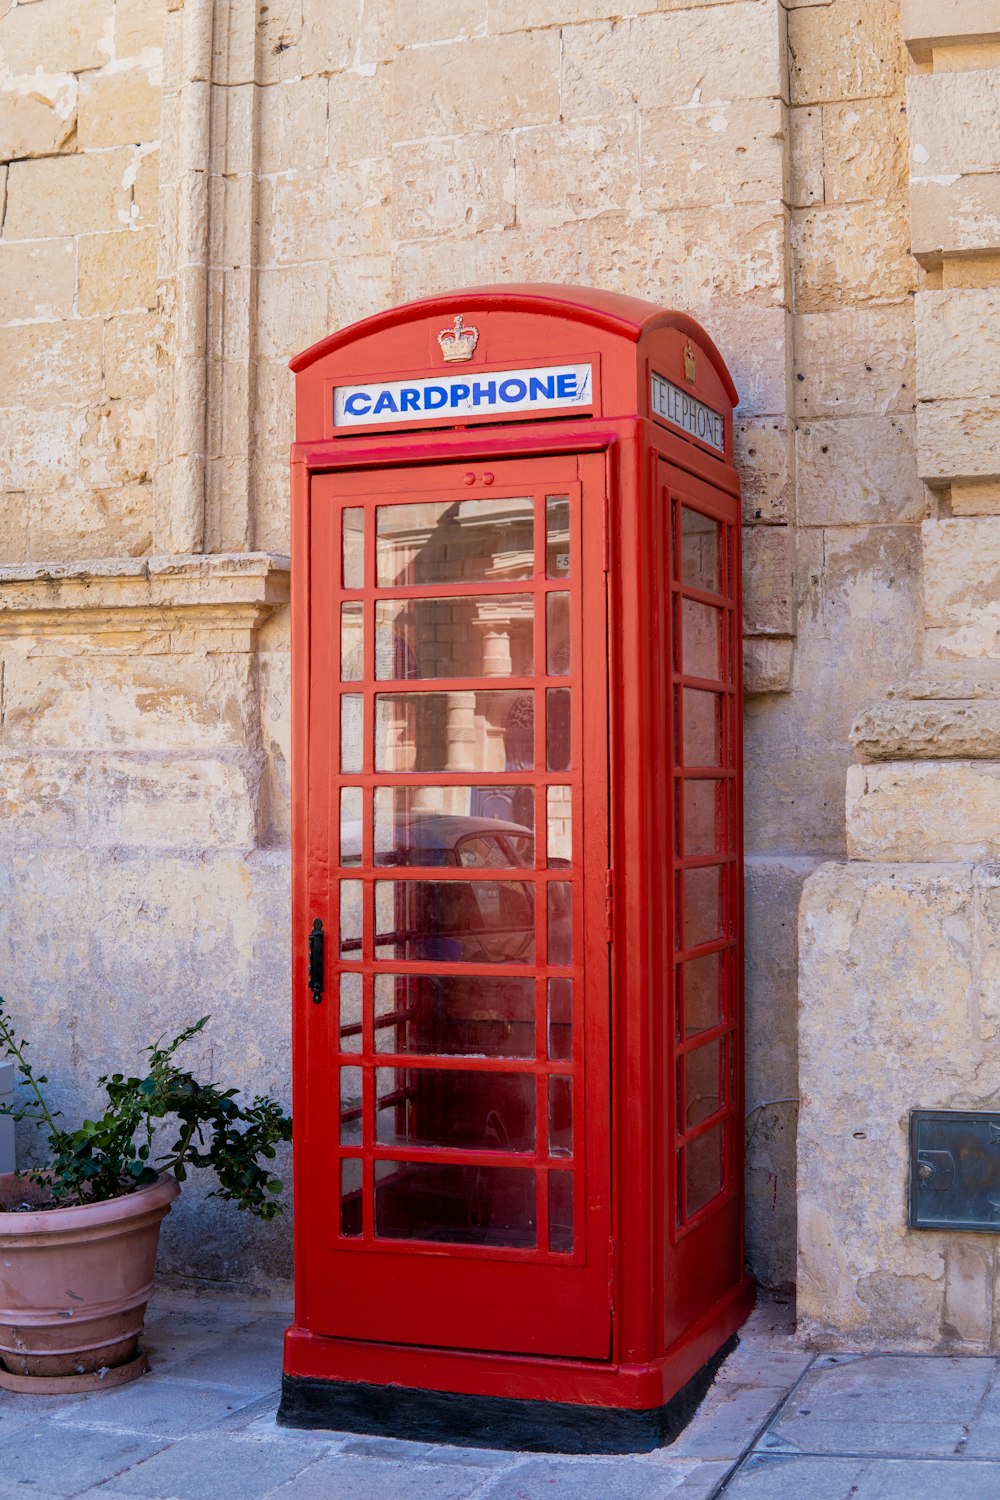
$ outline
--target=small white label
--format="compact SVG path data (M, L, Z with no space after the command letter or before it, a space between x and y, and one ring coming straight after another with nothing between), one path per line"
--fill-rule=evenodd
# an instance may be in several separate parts
M434 377L333 388L333 418L335 427L398 424L435 417L441 419L590 406L593 400L592 365L588 364L552 366L475 373L471 370Z
M655 372L651 372L651 408L655 414L723 453L725 448L725 425L723 416Z

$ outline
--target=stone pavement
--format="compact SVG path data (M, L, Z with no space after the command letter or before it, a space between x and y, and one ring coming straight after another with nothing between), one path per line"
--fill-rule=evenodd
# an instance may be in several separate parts
M150 1309L147 1342L154 1369L131 1387L69 1399L0 1394L0 1496L36 1500L104 1497L108 1500L662 1500L714 1500L993 1500L1000 1495L1000 1360L986 1357L834 1354L815 1355L794 1345L786 1307L762 1301L691 1425L671 1447L643 1456L586 1459L521 1454L281 1429L274 1422L280 1376L281 1333L288 1320L287 1304L162 1290Z

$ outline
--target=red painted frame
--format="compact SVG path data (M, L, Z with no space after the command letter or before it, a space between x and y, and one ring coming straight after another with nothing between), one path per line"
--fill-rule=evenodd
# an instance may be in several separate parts
M298 359L298 440L293 449L293 970L297 1236L295 1323L286 1336L285 1370L289 1375L646 1409L670 1399L739 1325L753 1301L742 1252L742 873L739 484L732 462L732 412L737 396L717 350L693 320L625 298L573 288L486 288L435 298L387 313L326 340ZM385 1331L342 1339L322 1332L331 1183L328 1146L310 1122L312 1098L333 1088L332 1059L306 985L306 935L314 913L316 880L330 877L309 863L309 829L317 815L308 784L311 653L331 647L311 638L310 496L314 475L376 469L384 482L393 471L451 463L491 468L557 456L590 457L606 474L606 506L584 517L591 551L599 544L607 588L608 782L613 909L609 904L611 997L610 1112L604 1119L611 1159L610 1348L604 1357L586 1359L463 1347L456 1335L461 1315L443 1317L436 1347L384 1341ZM731 838L725 853L729 993L718 1035L729 1038L731 1083L722 1115L726 1132L725 1181L722 1193L686 1220L678 1211L676 1153L713 1126L716 1117L679 1131L676 1059L688 1049L676 1031L674 879L678 868L698 866L675 854L675 782L673 690L680 680L674 649L673 600L681 591L671 572L678 539L668 497L676 495L723 525L727 575L722 588L727 680L719 684L728 723ZM324 393L331 385L427 370L439 331L460 311L483 330L471 371L599 356L602 385L594 400L602 415L324 438ZM648 398L651 368L725 416L725 455L652 419ZM686 381L690 352L696 354L696 380Z

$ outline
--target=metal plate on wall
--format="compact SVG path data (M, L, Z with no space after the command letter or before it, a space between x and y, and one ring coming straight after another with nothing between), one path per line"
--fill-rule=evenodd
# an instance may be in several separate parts
M916 1110L910 1114L910 1153L909 1226L921 1229L955 1229L1000 1234L1000 1112Z

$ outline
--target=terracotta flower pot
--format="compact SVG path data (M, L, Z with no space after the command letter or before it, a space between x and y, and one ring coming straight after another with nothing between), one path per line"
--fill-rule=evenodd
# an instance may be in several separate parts
M0 1388L47 1393L121 1385L143 1373L147 1360L136 1349L151 1291L160 1225L180 1190L175 1178L162 1175L154 1185L116 1199L87 1205L35 1211L0 1212ZM44 1190L13 1174L0 1175L0 1211L16 1204L44 1201Z

